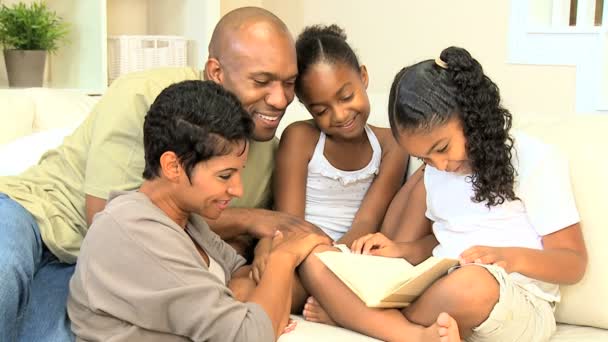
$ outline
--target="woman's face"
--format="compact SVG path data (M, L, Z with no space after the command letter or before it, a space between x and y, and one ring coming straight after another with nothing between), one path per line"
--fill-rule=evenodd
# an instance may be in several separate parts
M180 199L182 210L189 212L193 212L210 219L217 219L233 198L242 196L243 192L243 188L241 180L241 173L246 164L248 152L249 144L245 146L245 142L234 143L231 153L226 155L213 157L206 161L199 162L193 169L189 181L184 171L180 183L182 186L176 192Z
M363 65L359 71L347 64L339 62L331 63L320 62L311 66L302 77L300 99L312 115L317 127L328 135L338 138L349 139L361 136L370 113L370 106L366 91L368 83L367 71Z
M444 124L433 128L429 130L420 129L414 130L399 130L399 144L409 155L420 159L425 163L432 166L441 171L450 172L461 174L469 174L471 170L466 150L466 139L464 135L460 119L454 116Z

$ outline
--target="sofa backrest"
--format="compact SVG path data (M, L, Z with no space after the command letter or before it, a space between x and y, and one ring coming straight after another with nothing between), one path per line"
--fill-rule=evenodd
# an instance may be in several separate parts
M0 90L0 131L0 145L10 142L23 136L56 128L71 127L79 124L89 113L98 98L91 96L87 96L84 92L76 90L38 88L30 88L28 89L4 89Z
M527 133L557 146L569 159L572 184L588 254L588 266L584 278L577 284L570 286L562 286L562 301L557 305L556 317L558 322L591 326L608 329L608 270L604 264L608 258L608 220L605 216L608 209L606 198L608 191L608 162L605 151L608 147L608 140L605 135L608 130L608 116L594 115L578 115L568 118L534 121L521 125L521 129ZM546 189L548 197L553 189Z

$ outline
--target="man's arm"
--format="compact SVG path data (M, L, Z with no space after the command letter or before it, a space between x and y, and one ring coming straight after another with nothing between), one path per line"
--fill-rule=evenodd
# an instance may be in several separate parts
M300 218L286 213L264 209L250 208L227 208L217 220L207 220L212 230L224 240L229 240L243 234L249 234L254 237L258 238L267 237L274 237L275 231L280 230L287 233L294 230L302 230L312 232L319 232L319 228Z
M89 195L87 194L85 198L85 203L86 217L87 225L90 226L92 222L94 216L99 212L104 209L107 201L103 199Z

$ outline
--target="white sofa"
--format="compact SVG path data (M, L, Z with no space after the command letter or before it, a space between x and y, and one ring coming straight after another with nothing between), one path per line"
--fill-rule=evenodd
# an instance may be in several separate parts
M575 342L608 341L608 269L603 268L603 260L608 260L608 230L605 226L608 221L603 215L608 207L604 198L608 191L608 181L604 171L608 169L608 162L604 155L608 147L608 140L604 135L608 130L608 116L575 116L538 119L532 115L526 116L516 116L517 125L525 131L561 148L570 158L572 182L578 207L582 218L582 224L589 255L589 263L586 275L581 282L573 286L562 286L563 301L557 307L556 316L560 324L552 342ZM33 164L42 152L59 144L63 136L69 133L89 112L96 100L76 91L63 91L43 89L24 89L20 90L0 90L0 146L0 174L14 174ZM299 321L295 330L280 337L279 342L320 341L372 341L376 340L347 330L304 321L298 316L293 317ZM291 121L308 117L301 106L293 104L285 119ZM371 96L372 108L385 108L386 96ZM376 114L369 119L374 124L387 126L386 116ZM551 189L547 189L547 195L551 196ZM285 127L287 121L280 126Z

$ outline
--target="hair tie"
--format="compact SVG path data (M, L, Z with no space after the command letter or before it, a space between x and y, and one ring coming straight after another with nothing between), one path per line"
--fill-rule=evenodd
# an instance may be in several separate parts
M439 57L435 58L435 64L444 69L448 69L448 64L445 62Z

